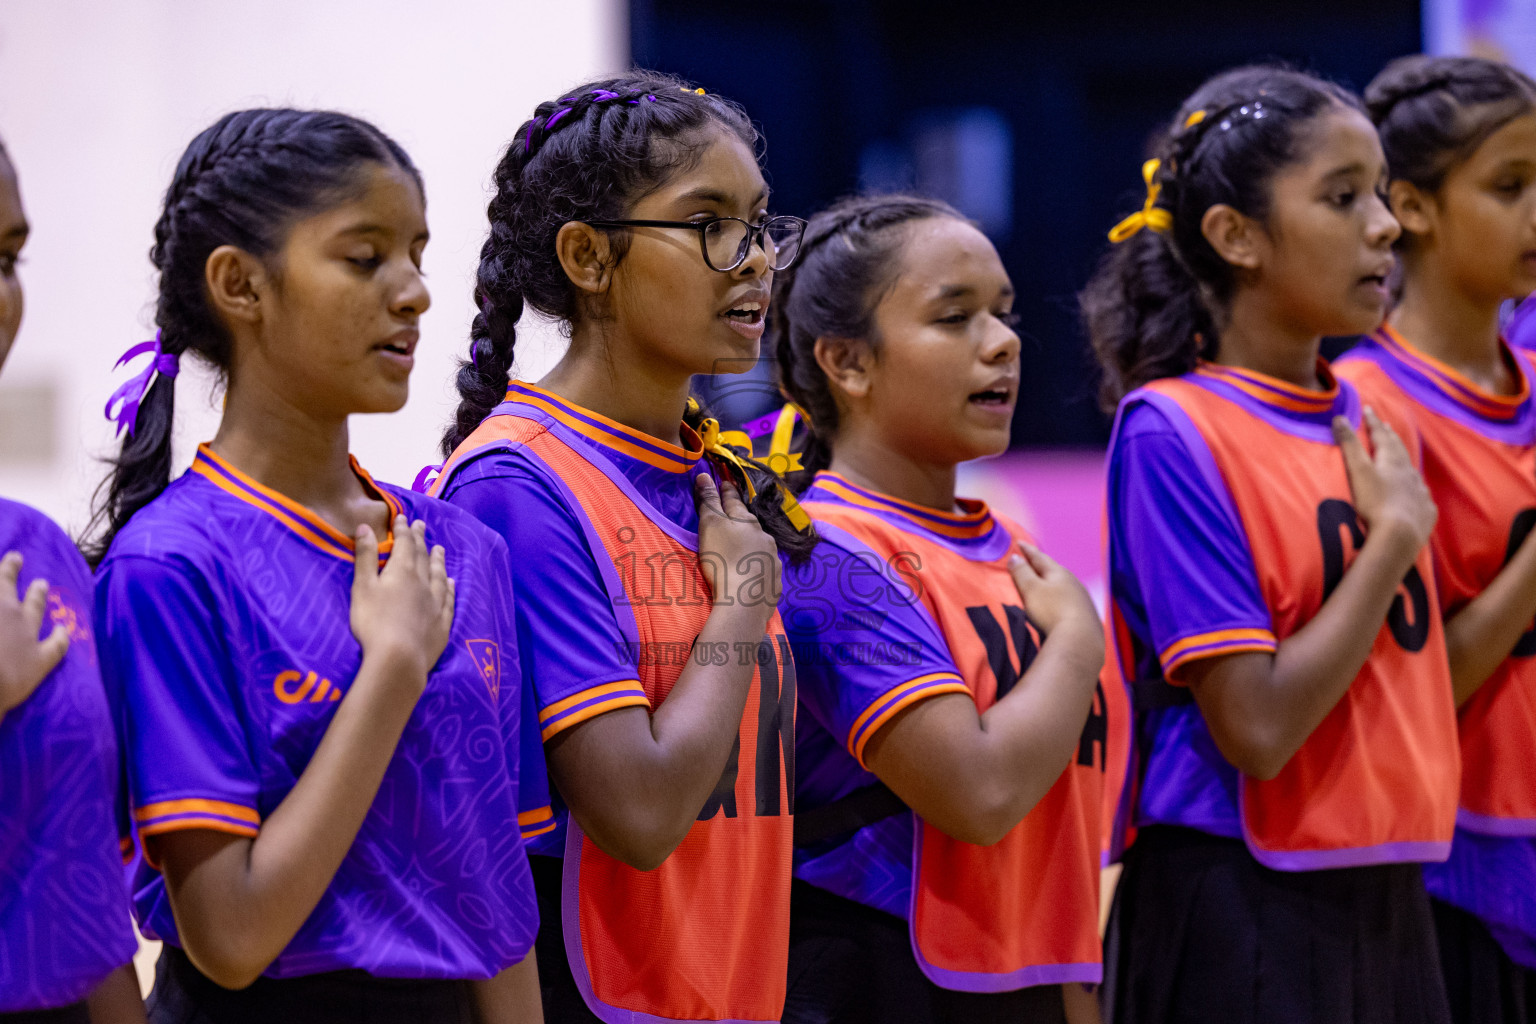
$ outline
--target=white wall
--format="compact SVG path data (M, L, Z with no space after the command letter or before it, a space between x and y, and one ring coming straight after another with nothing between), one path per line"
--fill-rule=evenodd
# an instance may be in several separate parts
M0 404L52 388L57 397L53 422L19 424L0 418L5 430L34 432L19 447L44 450L52 433L53 460L0 460L0 494L41 508L74 532L81 528L112 437L101 406L128 371L110 372L113 361L129 344L152 337L154 277L146 256L161 197L185 143L222 113L249 105L337 108L370 119L404 145L425 175L432 240L424 258L434 304L425 317L410 401L401 413L354 419L352 450L376 477L406 484L435 454L435 442L453 406L451 362L467 345L473 273L482 236L490 175L502 146L536 103L582 80L627 65L627 30L623 0L342 0L5 0L0 6L0 131L20 175L23 202L33 229L21 269L28 311L0 383ZM212 436L218 417L210 380L190 370L178 380L177 462L184 467L196 443ZM519 350L521 370L536 378L563 344L547 326Z

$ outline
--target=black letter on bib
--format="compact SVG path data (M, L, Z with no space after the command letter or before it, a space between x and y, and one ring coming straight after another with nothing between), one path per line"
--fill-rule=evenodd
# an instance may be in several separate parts
M726 766L716 786L697 817L701 821L708 820L724 809L726 817L733 818L738 816L736 803L735 788L739 770L740 738L739 731L730 752Z
M1345 571L1345 550L1341 529L1347 529L1355 550L1359 550L1365 543L1365 533L1352 506L1341 499L1326 499L1318 506L1317 523L1322 546L1324 569L1323 601L1327 600L1342 579ZM1387 616L1387 623L1396 642L1409 653L1420 651L1427 641L1430 627L1427 589L1417 568L1412 566L1404 578Z
M1016 669L1009 654L1007 642L1001 626L987 606L967 607L966 612L986 649L990 666L994 674L997 686L996 699L1001 700L1013 687L1030 666L1037 652L1033 638L1027 627L1027 619L1021 606L1005 605L1004 609L1015 650L1019 656L1019 664Z
M1097 745L1100 771L1105 771L1107 767L1107 749L1108 727L1107 700L1102 684L1096 682L1095 697L1082 733L1078 750L1076 764L1083 766L1092 766L1095 761L1095 745Z
M1520 510L1512 522L1504 565L1508 564L1536 525L1536 508ZM1512 657L1530 657L1536 654L1536 624L1522 634L1512 651Z
M755 771L756 813L759 817L780 815L781 750L783 759L783 778L787 780L790 806L786 813L793 813L794 745L793 727L796 695L796 682L793 659L786 636L781 635L761 641L758 648L759 698Z

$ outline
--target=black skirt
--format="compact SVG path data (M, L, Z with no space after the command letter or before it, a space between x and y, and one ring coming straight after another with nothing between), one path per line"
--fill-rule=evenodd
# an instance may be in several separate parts
M1431 912L1418 864L1398 864L1303 872L1280 872L1260 866L1241 842L1185 828L1154 826L1142 829L1128 855L1112 911L1106 945L1105 1024L1297 1024L1450 1024Z
M986 1024L1005 1021L1014 1024L1066 1024L1060 985L1037 986L1004 993L970 993L945 990L923 975L911 947L907 921L796 880L792 886L788 989L783 1024Z
M537 900L540 923L535 945L540 982L545 1024L602 1024L601 1019L590 1010L580 992L570 968L564 942L561 902L563 859L556 857L529 854L529 859Z
M6 1013L0 1011L0 1024L91 1024L90 1017L86 1003L82 1001L67 1006L43 1010L18 1011Z
M1536 1024L1536 972L1514 963L1482 921L1473 914L1444 902L1431 899L1452 1021L1456 1024Z
M147 1005L150 1024L432 1024L474 1024L477 1018L469 982L378 978L361 971L331 972L288 979L261 978L245 989L234 991L221 987L202 974L181 949L166 944L157 965L155 984Z

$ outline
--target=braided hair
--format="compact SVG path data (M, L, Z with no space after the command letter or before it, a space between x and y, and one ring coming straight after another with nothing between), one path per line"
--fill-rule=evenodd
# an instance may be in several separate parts
M460 361L455 383L461 400L440 444L447 458L506 396L515 356L516 325L527 307L569 326L581 316L578 292L556 257L556 236L566 222L622 219L635 202L696 161L710 132L726 132L757 152L760 137L742 107L671 76L649 71L638 71L581 85L561 98L540 103L506 148L494 172L495 193L488 206L489 233L482 247L474 295L478 311L472 323L469 358ZM798 561L815 543L814 533L797 531L782 508L782 485L774 472L738 451L756 493L748 506L783 552ZM697 430L709 413L702 403L690 403L683 421ZM627 234L614 234L611 249L616 266L627 252ZM734 465L718 466L728 476L735 475Z
M1467 159L1488 138L1515 118L1536 110L1536 80L1505 63L1473 57L1436 57L1417 55L1396 59L1380 72L1365 90L1365 104L1380 136L1392 179L1405 180L1427 193L1435 193L1453 168ZM1410 240L1409 232L1403 232L1399 245Z
M207 299L204 277L206 261L215 248L229 244L269 261L281 250L295 222L347 199L367 164L392 166L407 172L421 189L421 177L404 149L373 125L343 113L286 109L248 109L227 114L194 138L180 158L164 200L149 258L160 276L155 316L162 352L174 355L193 353L227 382L233 358L231 335ZM98 563L123 525L170 483L171 441L174 412L174 376L158 375L142 398L134 424L99 489L83 549L92 564Z
M830 465L839 418L828 378L815 358L816 340L822 337L855 340L871 346L879 346L874 312L899 275L899 257L907 226L919 221L942 216L964 221L963 215L945 202L916 195L855 196L838 202L810 219L796 267L775 277L769 343L775 355L781 389L805 412L810 426L801 457L801 470L789 481L797 492L808 488L816 473Z
M1304 158L1312 120L1340 107L1365 112L1359 98L1338 85L1286 67L1256 65L1229 70L1208 80L1183 103L1171 126L1154 139L1152 155L1159 161L1152 181L1159 189L1159 208L1167 214L1168 226L1139 231L1110 248L1079 299L1090 341L1103 372L1100 404L1111 413L1125 394L1150 380L1189 373L1200 359L1215 356L1220 320L1237 287L1237 274L1206 239L1201 226L1205 212L1220 203L1262 223L1270 212L1273 179L1280 170Z

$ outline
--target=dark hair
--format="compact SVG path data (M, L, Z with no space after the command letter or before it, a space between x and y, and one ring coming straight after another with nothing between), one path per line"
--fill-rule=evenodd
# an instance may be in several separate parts
M769 340L776 358L781 389L808 415L809 428L801 458L802 470L790 481L797 492L809 486L816 473L829 466L838 424L837 410L828 379L813 355L819 337L856 340L875 347L879 341L873 318L878 305L895 281L906 227L914 222L939 217L967 220L960 212L942 201L915 195L891 194L847 197L815 215L809 223L797 265L775 279Z
M294 222L345 199L356 186L359 171L366 164L392 165L405 170L421 188L420 176L404 149L370 123L339 112L253 108L228 114L196 136L182 155L165 196L149 256L160 277L155 319L165 354L193 353L227 379L232 361L232 338L208 301L204 280L206 260L216 247L232 244L264 260L280 251ZM143 397L130 435L125 437L110 473L99 488L84 550L93 565L102 559L118 531L169 484L175 378L158 374Z
M1394 60L1376 76L1365 91L1365 103L1381 138L1391 178L1404 180L1429 193L1437 192L1450 170L1466 159L1493 134L1515 118L1536 109L1536 81L1510 65L1482 58L1415 55Z
M1215 355L1220 319L1237 285L1236 272L1205 239L1200 224L1208 208L1223 203L1260 222L1268 216L1276 172L1302 158L1312 120L1333 107L1364 111L1359 99L1343 88L1303 72L1279 66L1248 66L1221 73L1200 86L1181 106L1171 125L1154 139L1152 155L1160 161L1154 181L1162 188L1159 205L1172 221L1166 231L1143 229L1110 249L1079 298L1090 341L1104 374L1100 392L1101 404L1111 412L1126 393L1149 381L1191 372L1199 358Z
M760 137L741 106L668 75L642 70L581 85L561 98L540 103L509 144L494 171L495 193L487 209L491 229L482 247L474 296L479 310L471 327L470 359L461 360L455 381L461 401L440 445L448 457L506 395L515 356L516 326L526 307L569 325L581 316L578 293L556 257L556 235L566 222L622 219L633 204L694 163L703 151L698 143L711 132L726 132L756 151ZM766 466L747 461L757 495L749 507L781 549L796 560L809 552L815 534L796 531L783 511L781 482ZM701 403L683 416L696 429L708 413ZM621 262L626 250L626 234L614 235L615 260Z

